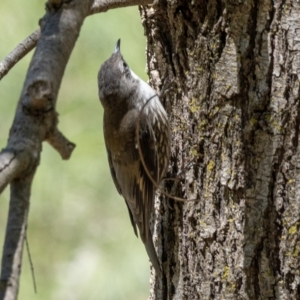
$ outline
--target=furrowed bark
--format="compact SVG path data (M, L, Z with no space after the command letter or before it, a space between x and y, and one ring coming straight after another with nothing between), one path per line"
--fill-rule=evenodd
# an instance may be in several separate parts
M177 203L171 200L156 203L158 218L156 226L156 238L163 265L164 278L153 278L150 299L300 299L300 240L299 228L300 220L299 169L300 42L300 3L293 1L196 1L162 0L155 3L151 8L141 9L142 18L148 40L148 67L152 85L159 89L166 78L176 83L164 101L171 121L173 147L170 178L183 171L184 175L177 186L177 196L188 198L200 198L198 202ZM171 191L172 184L167 185Z

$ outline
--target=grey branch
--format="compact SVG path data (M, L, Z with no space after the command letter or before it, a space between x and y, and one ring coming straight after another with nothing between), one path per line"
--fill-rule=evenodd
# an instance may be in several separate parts
M54 131L47 139L48 143L55 149L59 152L63 160L64 159L69 159L75 147L75 144L71 142L70 142L56 127Z
M153 3L153 0L94 0L89 13L91 15L96 13L105 12L110 9L125 7L132 6L143 5L147 5Z
M10 69L28 53L36 46L37 42L40 37L40 29L39 29L34 32L16 47L12 52L8 54L5 58L0 64L0 80L8 73Z
M16 47L12 52L8 54L2 62L0 62L0 80L8 73L13 66L35 47L40 37L40 28L34 32ZM139 5L145 5L149 4L153 2L153 0L94 0L91 6L88 14L90 15L94 14L108 11L110 9L125 7ZM52 1L51 4L56 3L60 3L60 1Z
M29 37L10 53L0 65L0 79L11 69L13 65L37 45L36 49L30 64L11 129L7 146L0 154L0 194L9 183L11 184L10 207L1 267L0 288L0 300L13 300L17 299L22 257L23 246L26 235L27 219L29 208L30 191L33 178L38 165L42 148L42 142L46 140L59 152L63 159L69 159L75 145L67 140L57 127L57 114L55 110L58 92L65 68L78 36L84 19L87 15L106 11L111 8L122 7L133 5L145 5L151 2L145 0L137 1L131 0L98 1L86 0L84 1L51 1L51 4L62 3L59 7L49 9L41 22L41 35L39 29Z
M0 299L11 300L16 300L19 286L19 277L22 260L23 244L26 236L27 220L29 208L30 193L33 176L31 175L19 180L14 180L11 184L11 197L9 211L9 217L7 223L5 241L5 246L3 250L1 269L0 292Z
M11 300L17 299L24 239L26 235L27 218L29 206L31 183L39 162L42 148L42 142L46 140L60 153L63 158L69 158L75 145L67 140L57 128L57 114L55 110L58 92L67 63L79 34L83 21L88 14L93 0L84 1L73 1L63 4L58 11L48 11L41 22L41 36L30 64L11 129L7 146L0 154L0 187L2 191L9 182L11 186L10 207L3 252L0 282L0 299Z

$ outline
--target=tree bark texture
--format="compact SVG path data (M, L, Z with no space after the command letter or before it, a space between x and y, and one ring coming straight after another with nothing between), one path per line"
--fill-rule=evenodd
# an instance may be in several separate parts
M199 200L182 203L167 199L156 202L157 223L155 229L155 237L162 263L164 275L162 279L152 278L151 299L300 299L300 182L299 117L300 35L300 3L296 1L272 1L162 0L149 7L140 9L148 43L147 52L150 83L159 90L166 79L174 80L173 87L163 100L169 115L172 137L172 158L168 176L180 178L176 188L176 196ZM170 181L165 185L170 191L174 186L174 182Z

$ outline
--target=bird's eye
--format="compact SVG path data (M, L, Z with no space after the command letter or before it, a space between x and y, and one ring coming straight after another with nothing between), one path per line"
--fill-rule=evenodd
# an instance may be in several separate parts
M126 75L127 78L130 74L130 69L126 62L124 60L120 60L119 62L119 66L121 73Z

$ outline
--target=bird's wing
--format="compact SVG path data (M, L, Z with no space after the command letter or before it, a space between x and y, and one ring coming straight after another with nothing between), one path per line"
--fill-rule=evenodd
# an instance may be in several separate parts
M142 211L143 217L141 221L140 229L142 238L145 243L148 239L151 214L154 210L155 187L152 181L153 180L158 183L158 166L156 146L156 140L152 125L145 122L141 124L140 129L139 141L140 151L137 150L138 154L139 168L138 176L136 180L136 185L135 190L137 203L138 205L138 209ZM141 154L143 157L145 168L141 160ZM151 174L152 180L149 177L147 173ZM146 117L142 119L147 120Z
M151 126L146 121L140 124L140 131L139 138L140 152L138 149L138 145L135 141L126 151L133 151L130 155L133 158L127 161L120 160L108 151L108 158L113 179L118 191L122 194L126 201L133 226L135 228L134 223L138 226L141 238L145 244L149 237L149 224L154 205L155 188L152 182L149 178L144 168L140 158L140 154L143 155L147 168L153 179L156 181L158 180L157 169L157 156L155 144L155 136Z
M112 177L117 190L118 190L119 194L123 195L122 194L122 190L120 185L117 179L115 170L113 160L112 162L112 157L110 152L107 148L108 163L109 162L110 169L111 175ZM127 206L131 222L132 226L134 230L135 235L138 237L138 235L135 221L134 220L132 213L128 205L127 201L125 201Z
M108 158L113 179L118 191L122 194L126 201L132 225L136 235L137 233L136 226L138 226L141 238L145 246L150 259L156 270L160 271L159 263L152 240L150 229L150 221L151 215L154 210L155 186L147 174L149 173L154 181L158 184L161 177L163 176L167 166L169 155L169 148L170 138L168 128L168 123L165 115L161 114L151 118L151 116L141 117L140 120L139 143L136 142L136 133L127 148L126 146L126 157L129 159L120 159L120 153L111 154L108 150ZM144 159L147 171L146 171L141 159L141 154ZM129 118L135 123L136 117Z
M107 153L108 159L111 175L113 179L115 185L120 195L121 194L122 194L121 188L116 177L116 175L112 159L111 153L107 148Z
M140 151L138 152L139 170L136 187L136 197L139 209L143 211L143 218L142 227L140 228L142 240L144 233L145 237L144 244L148 240L148 236L150 232L149 229L151 214L154 210L154 202L156 186L160 184L160 180L167 170L170 153L170 136L167 117L165 113L159 111L150 113L146 111L144 117L140 118L142 120L140 126L139 141ZM143 156L145 165L145 167L141 160L141 155ZM151 180L149 177L150 174Z

